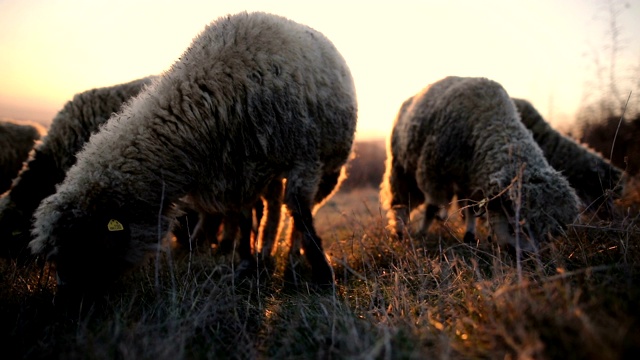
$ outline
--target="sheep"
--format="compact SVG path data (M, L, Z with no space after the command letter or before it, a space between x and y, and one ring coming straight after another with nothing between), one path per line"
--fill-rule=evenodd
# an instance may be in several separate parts
M101 125L128 100L136 95L153 80L154 75L123 84L89 90L74 96L53 119L49 133L38 147L26 167L20 173L14 186L0 201L0 256L7 258L17 258L22 261L27 259L29 255L27 245L30 239L29 230L33 213L42 199L55 192L55 185L63 180L67 170L75 161L75 155L94 132L98 131ZM225 224L225 235L222 242L227 248L236 235L238 223L229 218L222 219L221 215L217 225L224 220ZM189 229L177 220L176 229L186 233L178 233L177 240L184 242L189 239L188 233L194 228ZM205 229L194 236L212 240L218 229L209 234L215 225L215 221ZM17 129L29 129L34 127L7 123ZM268 218L270 222L279 223L279 211L277 216ZM182 210L188 210L187 205Z
M23 167L23 164L27 159L30 152L45 130L40 126L35 124L15 122L7 120L0 122L0 193L3 193L10 188L12 181Z
M485 78L447 77L429 86L402 104L388 140L388 158L383 182L381 186L381 200L388 213L389 222L400 238L408 221L411 210L426 202L425 217L420 231L425 234L436 215L449 204L455 194L463 203L466 220L465 242L475 241L475 220L472 209L487 211L490 227L500 245L534 252L549 232L557 234L578 215L578 200L567 180L547 163L542 152L519 119L514 105L500 84Z
M89 90L75 95L72 100L68 101L53 119L47 134L36 148L26 166L19 174L10 190L0 201L0 257L27 259L30 255L27 246L31 239L29 235L32 216L41 200L55 192L55 185L63 180L67 171L76 161L75 154L81 149L92 133L97 132L102 124L128 100L139 93L145 86L151 83L153 76L123 84Z
M585 208L594 212L604 218L611 218L614 210L613 201L622 195L623 171L615 166L595 152L554 130L543 118L530 102L523 99L512 98L523 123L532 133L534 139L542 150L548 162L565 176L582 201Z
M166 235L176 203L182 198L203 214L235 214L248 211L270 183L286 179L283 201L293 219L295 232L301 234L304 254L312 269L312 280L319 285L333 284L333 271L324 253L321 240L314 227L311 208L315 199L323 198L333 190L349 156L355 133L357 108L354 83L346 62L328 39L317 31L280 16L259 12L245 12L216 19L201 32L177 61L161 77L109 119L100 132L92 136L54 194L43 200L36 212L32 240L29 245L34 254L45 255L55 266L59 289L97 291L116 280L125 271L142 262ZM240 248L242 260L251 259L250 249Z

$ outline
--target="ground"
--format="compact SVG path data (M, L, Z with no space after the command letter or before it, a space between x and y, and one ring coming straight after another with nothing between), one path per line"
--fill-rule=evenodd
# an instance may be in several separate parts
M276 359L321 358L403 359L407 358L612 359L628 358L640 351L640 268L640 222L633 201L622 204L629 212L611 222L586 221L569 227L566 236L558 237L537 256L514 257L484 239L486 233L479 231L481 241L472 245L462 243L463 228L455 206L448 220L435 224L425 239L417 236L399 242L386 228L386 215L379 205L377 189L367 188L338 193L315 215L315 223L335 272L336 287L321 290L306 282L310 276L302 258L293 259L298 284L290 283L284 274L289 263L283 239L279 244L274 273L239 278L234 275L234 260L229 256L220 256L205 248L191 253L167 252L125 275L120 284L102 299L73 306L63 306L55 302L55 282L48 267L35 264L24 267L7 260L0 263L0 338L7 358L177 359L207 358Z

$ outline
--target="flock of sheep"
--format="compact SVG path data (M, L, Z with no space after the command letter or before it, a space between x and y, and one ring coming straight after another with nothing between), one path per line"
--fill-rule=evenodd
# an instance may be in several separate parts
M180 242L216 241L219 224L223 222L228 244L240 230L238 250L242 270L270 261L280 221L280 208L284 203L292 220L289 238L292 253L301 246L312 271L312 281L321 285L333 284L333 273L313 224L313 212L339 188L355 137L357 107L354 82L345 61L325 35L282 17L263 13L242 13L218 19L207 26L175 63L162 75L78 94L56 115L45 137L31 150L39 136L32 128L0 123L1 152L2 180L16 178L0 199L0 256L27 260L32 255L42 256L55 265L59 288L98 290L152 253L172 231ZM386 172L381 189L381 201L388 211L390 224L400 239L406 234L411 211L424 203L426 212L421 230L425 233L435 218L446 211L455 195L461 202L467 225L464 241L476 241L475 220L485 212L490 230L501 245L531 252L575 221L583 210L605 215L612 213L612 199L619 195L623 172L595 153L554 131L527 101L511 98L497 82L482 78L448 77L431 85L402 104L389 139ZM254 208L261 225L255 247L251 244ZM30 150L28 162L17 171Z

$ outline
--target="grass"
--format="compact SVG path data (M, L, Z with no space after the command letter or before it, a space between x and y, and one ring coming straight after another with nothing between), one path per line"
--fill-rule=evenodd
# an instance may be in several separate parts
M54 305L55 282L48 271L35 265L20 267L9 261L0 262L0 338L3 358L176 359L236 358L241 359L410 359L415 358L468 359L472 358L537 359L618 359L634 357L640 349L640 222L637 213L637 198L623 202L628 214L608 223L586 223L570 227L565 237L558 238L536 258L523 258L520 274L512 257L486 241L473 246L462 244L462 223L455 212L451 219L433 226L427 238L414 238L401 242L390 238L375 189L363 189L338 194L316 214L315 222L334 268L337 283L334 289L317 289L303 282L298 287L284 282L285 246L282 242L276 255L278 266L274 274L239 280L234 275L233 259L201 251L190 254L166 254L130 272L106 298L77 308ZM302 278L309 278L303 261L298 266Z

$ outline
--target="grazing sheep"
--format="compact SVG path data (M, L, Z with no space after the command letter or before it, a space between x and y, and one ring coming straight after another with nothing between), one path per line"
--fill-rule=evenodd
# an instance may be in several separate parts
M23 163L27 160L29 153L40 138L43 131L41 127L34 125L8 121L2 121L0 124L0 193L3 193L11 187L12 181L23 167Z
M608 161L595 152L554 130L543 118L529 101L514 98L513 101L525 126L531 131L534 139L542 150L549 164L564 175L574 189L586 208L596 212L602 217L611 218L614 208L613 201L621 196L622 187L621 183L623 172Z
M207 214L248 212L271 182L286 177L283 201L292 215L296 232L302 234L304 253L312 268L313 281L322 284L333 284L333 273L314 227L311 208L315 199L323 197L333 189L349 156L355 131L357 110L353 80L344 60L329 40L317 31L281 17L264 13L242 13L218 19L206 27L174 65L149 87L117 113L87 143L55 194L43 200L35 214L34 239L29 246L35 254L45 254L55 264L59 287L97 291L128 268L141 262L166 234L175 203L183 199L201 213ZM250 250L241 246L240 255L245 260L252 258Z
M454 195L469 206L464 209L467 222L465 241L470 242L475 239L475 220L471 207L487 209L490 226L500 244L507 244L533 251L548 232L557 232L578 215L577 197L567 181L547 163L540 149L519 119L514 105L503 88L498 83L482 78L448 77L426 88L403 104L396 119L389 142L387 167L381 190L382 203L389 209L389 220L400 237L412 209L426 202L426 213L422 228L425 234L438 211L449 204Z
M30 232L32 215L42 200L55 192L55 185L63 180L67 171L76 161L75 155L89 139L91 134L97 132L99 128L112 114L120 109L123 103L139 93L147 85L151 83L152 76L119 85L89 90L74 96L54 118L47 134L36 148L25 168L21 172L10 190L0 201L0 256L13 258L30 255L27 246L31 239Z

